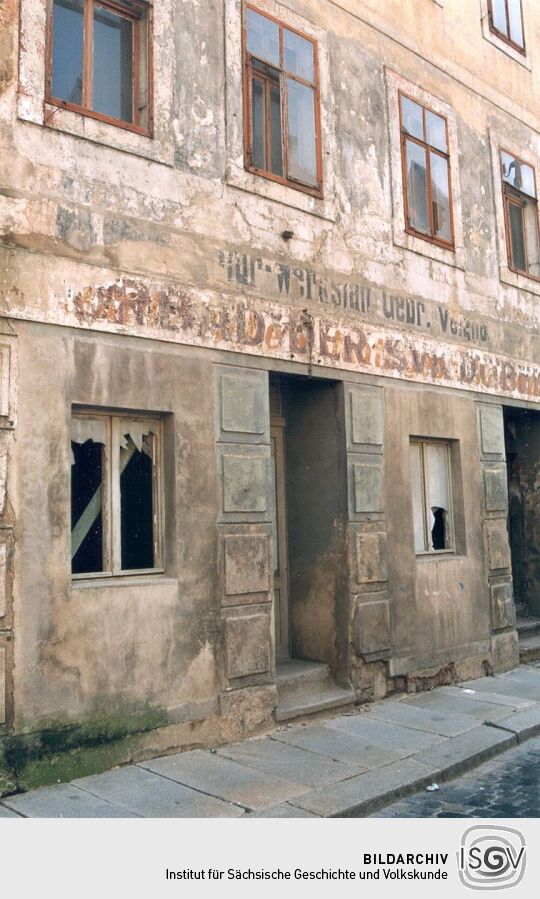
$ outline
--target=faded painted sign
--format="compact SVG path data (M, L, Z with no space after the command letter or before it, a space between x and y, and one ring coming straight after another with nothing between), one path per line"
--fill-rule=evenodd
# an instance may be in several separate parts
M474 347L465 348L413 332L399 331L391 327L388 317L384 326L315 314L308 308L297 310L278 304L258 302L242 296L201 293L191 289L153 287L135 281L124 279L117 283L86 289L68 297L65 312L80 325L91 327L99 323L107 330L122 330L179 342L308 363L312 366L324 366L478 391L498 393L527 400L540 400L540 367Z
M417 329L427 334L458 339L465 343L484 345L489 341L488 324L471 317L453 317L446 306L419 298L402 296L360 280L352 282L328 278L313 270L270 260L246 253L238 253L224 250L219 252L219 263L225 273L228 282L243 290L252 290L260 295L295 300L307 305L312 312L325 307L337 313L359 315L373 321L393 322Z

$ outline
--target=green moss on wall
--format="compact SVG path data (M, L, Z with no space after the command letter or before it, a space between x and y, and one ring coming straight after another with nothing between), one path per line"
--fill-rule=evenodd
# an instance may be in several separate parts
M61 724L46 727L34 733L10 735L0 738L0 796L19 791L69 780L101 772L129 760L138 743L138 736L148 731L164 726L168 723L166 709L154 708L131 715L121 715L96 718L81 725Z

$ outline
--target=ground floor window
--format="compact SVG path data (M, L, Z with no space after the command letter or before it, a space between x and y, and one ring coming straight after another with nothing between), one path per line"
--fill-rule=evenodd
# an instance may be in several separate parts
M76 412L72 417L71 438L72 463L71 470L71 555L73 575L114 575L155 570L161 568L160 485L161 421L156 419Z
M412 439L410 445L411 475L414 525L415 549L417 554L455 551L455 546L452 504L450 453L450 443Z

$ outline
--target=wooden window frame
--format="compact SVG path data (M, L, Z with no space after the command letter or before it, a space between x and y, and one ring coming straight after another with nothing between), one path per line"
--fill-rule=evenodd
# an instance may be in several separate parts
M74 409L71 419L101 420L106 424L106 441L103 451L102 504L103 550L103 571L71 573L72 580L103 579L164 573L163 560L163 443L162 420L154 416L149 416L81 411ZM122 423L145 422L155 435L156 447L156 458L152 460L153 466L153 521L154 567L142 569L121 569L120 473L119 468L119 449Z
M135 133L151 137L153 130L153 113L152 14L152 5L142 0L129 0L136 9L132 11L112 0L84 0L83 25L83 62L82 85L82 103L78 104L54 97L52 91L54 0L49 0L48 10L45 103L80 114ZM91 102L93 66L93 24L95 7L101 7L133 22L132 72L132 97L134 122L129 122L106 115L91 109ZM140 83L141 67L140 63L141 29L142 25L146 28L147 54L147 90L148 126L144 127L137 122L140 117Z
M505 43L524 56L526 55L526 48L523 9L523 5L522 0L519 0L520 7L521 23L523 39L523 46L512 40L510 36L510 31L509 0L504 0L505 6L506 19L508 30L508 35L496 28L494 24L492 0L488 0L488 18L490 31Z
M455 239L453 201L448 118L420 101L411 95L399 90L398 95L399 118L401 151L403 200L405 216L405 233L418 237L444 249L455 251ZM406 153L406 143L407 139L426 150L426 167L427 199L430 234L425 233L414 228L410 223L410 215L409 210ZM433 219L430 151L448 161L448 184L451 240L447 241L436 236ZM446 137L447 153L441 151L426 142L409 134L404 130L403 123L402 98L408 99L422 109L423 129L426 135L426 111L444 120Z
M321 131L319 62L318 61L318 42L307 34L248 3L244 3L242 7L243 98L244 108L244 163L247 171L321 199L323 198L322 144ZM288 173L288 114L286 80L289 78L314 90L315 122L315 144L317 171L317 186L311 186L289 176L281 176L256 166L252 162L253 139L252 132L252 77L258 78L262 81L269 81L268 76L251 66L251 58L255 59L279 72L281 124L282 158L283 171ZM246 13L247 9L277 24L279 29L280 66L275 66L247 51L247 36ZM314 79L312 82L284 69L283 28L298 35L313 45ZM268 124L265 121L265 142L269 133Z
M448 526L449 546L442 549L433 549L415 550L415 555L425 557L456 554L456 543L453 494L452 473L451 442L445 440L411 437L408 446L419 446L421 463L421 493L423 517L424 545L430 547L430 542L428 526L428 518L430 510L428 493L426 485L426 468L424 448L427 445L432 445L444 446L447 451L448 491L449 495Z
M523 217L523 211L528 203L534 205L536 210L535 216L539 251L540 251L540 224L537 188L536 171L535 167L504 147L499 147L499 160L502 188L505 233L508 267L511 271L540 283L540 277L528 271L517 268L513 260L509 212L509 205L513 205L521 208ZM509 155L519 163L525 165L533 171L535 193L536 197L531 197L508 183L504 178L502 158L503 153ZM524 246L526 260L528 265L527 243L525 239ZM525 221L523 222L523 233L526 237Z

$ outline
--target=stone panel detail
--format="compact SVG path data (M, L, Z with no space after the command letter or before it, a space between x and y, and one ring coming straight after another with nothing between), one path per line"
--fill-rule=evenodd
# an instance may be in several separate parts
M384 410L382 390L378 389L369 392L351 389L350 396L351 433L353 444L382 446L384 438Z
M508 497L507 474L505 466L490 467L484 467L484 481L486 504L486 511L506 511L508 504Z
M223 455L223 512L240 513L265 512L267 508L267 470L266 459L262 457L243 455Z
M382 466L378 464L369 464L353 463L354 493L354 508L357 513L366 512L379 512L383 511L383 504L382 485L383 479Z
M267 432L268 410L267 387L266 380L245 374L222 373L221 378L221 427L224 432L251 435L263 435Z
M510 549L507 530L505 521L500 520L487 525L488 558L490 570L510 568L511 562Z
M11 369L10 361L11 351L9 346L4 345L0 345L0 417L7 418L10 416L10 392L11 386L10 367Z
M516 617L513 596L512 583L509 581L502 583L495 583L491 585L492 626L495 631L515 626Z
M227 618L225 624L226 637L227 675L231 679L266 673L270 670L270 649L271 645L270 626L270 615L262 613L256 613L249 615Z
M479 407L479 415L481 446L482 455L499 455L504 458L505 453L504 430L502 407L495 405L481 404Z
M4 647L0 647L0 725L5 724L6 718L6 653Z
M0 620L5 617L7 609L7 570L8 544L3 540L0 544Z
M496 634L491 637L491 656L493 671L496 674L516 668L519 664L519 645L517 633L515 630L504 633Z
M384 531L359 533L356 538L357 562L357 577L360 584L386 581L388 577L387 558L387 536Z
M391 649L391 637L390 610L388 600L382 600L371 602L362 602L357 607L355 625L355 641L357 654L371 659L388 657Z
M267 592L270 588L270 564L268 548L268 539L266 535L229 535L224 538L225 576L225 591L227 595L253 594Z

